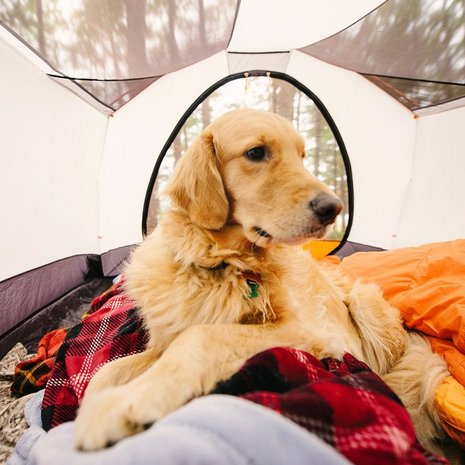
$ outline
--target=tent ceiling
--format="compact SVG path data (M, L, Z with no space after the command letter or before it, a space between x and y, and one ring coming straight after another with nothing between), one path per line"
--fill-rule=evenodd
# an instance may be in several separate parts
M342 0L289 0L285 2L264 0L88 0L1 0L0 5L0 22L14 40L19 39L48 64L48 74L69 87L83 91L111 110L119 108L163 75L197 62L222 50L245 53L264 53L297 49L322 60L360 73L413 111L459 99L465 96L465 0L359 0L353 3Z

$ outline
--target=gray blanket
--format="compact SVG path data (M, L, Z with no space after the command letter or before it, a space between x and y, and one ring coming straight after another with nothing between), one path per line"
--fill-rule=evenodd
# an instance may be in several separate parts
M163 419L144 432L121 441L113 446L97 452L78 452L72 448L74 423L65 423L46 433L41 427L40 412L42 393L37 393L26 407L26 418L30 426L16 446L16 450L7 465L162 465L278 465L286 464L299 465L349 465L348 461L332 448L314 435L271 410L243 399L225 395L212 395L196 399Z

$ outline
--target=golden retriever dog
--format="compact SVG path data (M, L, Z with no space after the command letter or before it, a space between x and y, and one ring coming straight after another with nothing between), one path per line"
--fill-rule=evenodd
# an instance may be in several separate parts
M167 190L172 205L158 226L133 253L125 270L127 291L136 301L151 337L145 352L109 362L99 370L89 384L76 420L75 446L84 450L95 450L133 434L196 397L209 392L219 382L233 375L249 357L278 345L306 350L317 357L341 357L346 351L364 361L388 383L404 402L413 419L419 438L427 448L433 448L433 440L442 434L433 406L434 388L447 373L443 360L432 353L427 343L418 335L410 335L404 330L399 311L387 304L377 286L350 282L337 272L316 263L301 246L306 241L323 237L342 209L342 203L329 188L309 173L303 166L304 141L287 120L273 113L244 109L227 113L208 126L195 141L179 162Z

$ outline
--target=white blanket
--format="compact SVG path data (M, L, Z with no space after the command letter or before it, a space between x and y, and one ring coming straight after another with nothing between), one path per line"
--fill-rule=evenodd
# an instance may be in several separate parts
M144 432L121 441L113 446L97 452L78 452L72 448L74 423L65 423L46 433L41 427L40 416L41 392L31 400L26 411L27 420L31 426L18 443L15 454L8 460L7 465L191 465L280 465L284 464L301 465L349 465L348 461L332 448L314 435L273 411L244 399L225 395L212 395L196 399L158 422Z

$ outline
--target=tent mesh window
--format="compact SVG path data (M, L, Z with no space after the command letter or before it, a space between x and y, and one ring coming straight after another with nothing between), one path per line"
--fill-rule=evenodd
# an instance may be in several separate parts
M303 52L325 61L357 72L363 75L413 111L448 102L465 97L465 83L463 70L465 63L465 0L448 1L444 0L388 0L369 14L341 32L303 48Z
M179 131L166 152L159 155L162 159L149 199L146 222L146 232L150 233L156 226L161 214L167 210L170 204L164 192L178 160L185 152L194 138L213 120L228 111L239 108L251 108L275 112L291 121L293 125L304 137L306 145L306 156L303 161L307 169L319 179L331 187L344 203L345 208L327 239L336 242L335 248L344 236L350 219L348 175L340 147L330 126L314 101L291 83L285 80L264 76L255 76L230 81L213 92L196 107Z
M50 0L46 1L6 0L0 3L0 25L8 29L43 59L55 72L54 77L71 80L104 105L114 110L118 109L162 75L178 70L210 56L224 49L230 41L238 5L237 0L184 0L180 3L173 0L100 0L96 1L74 0Z

